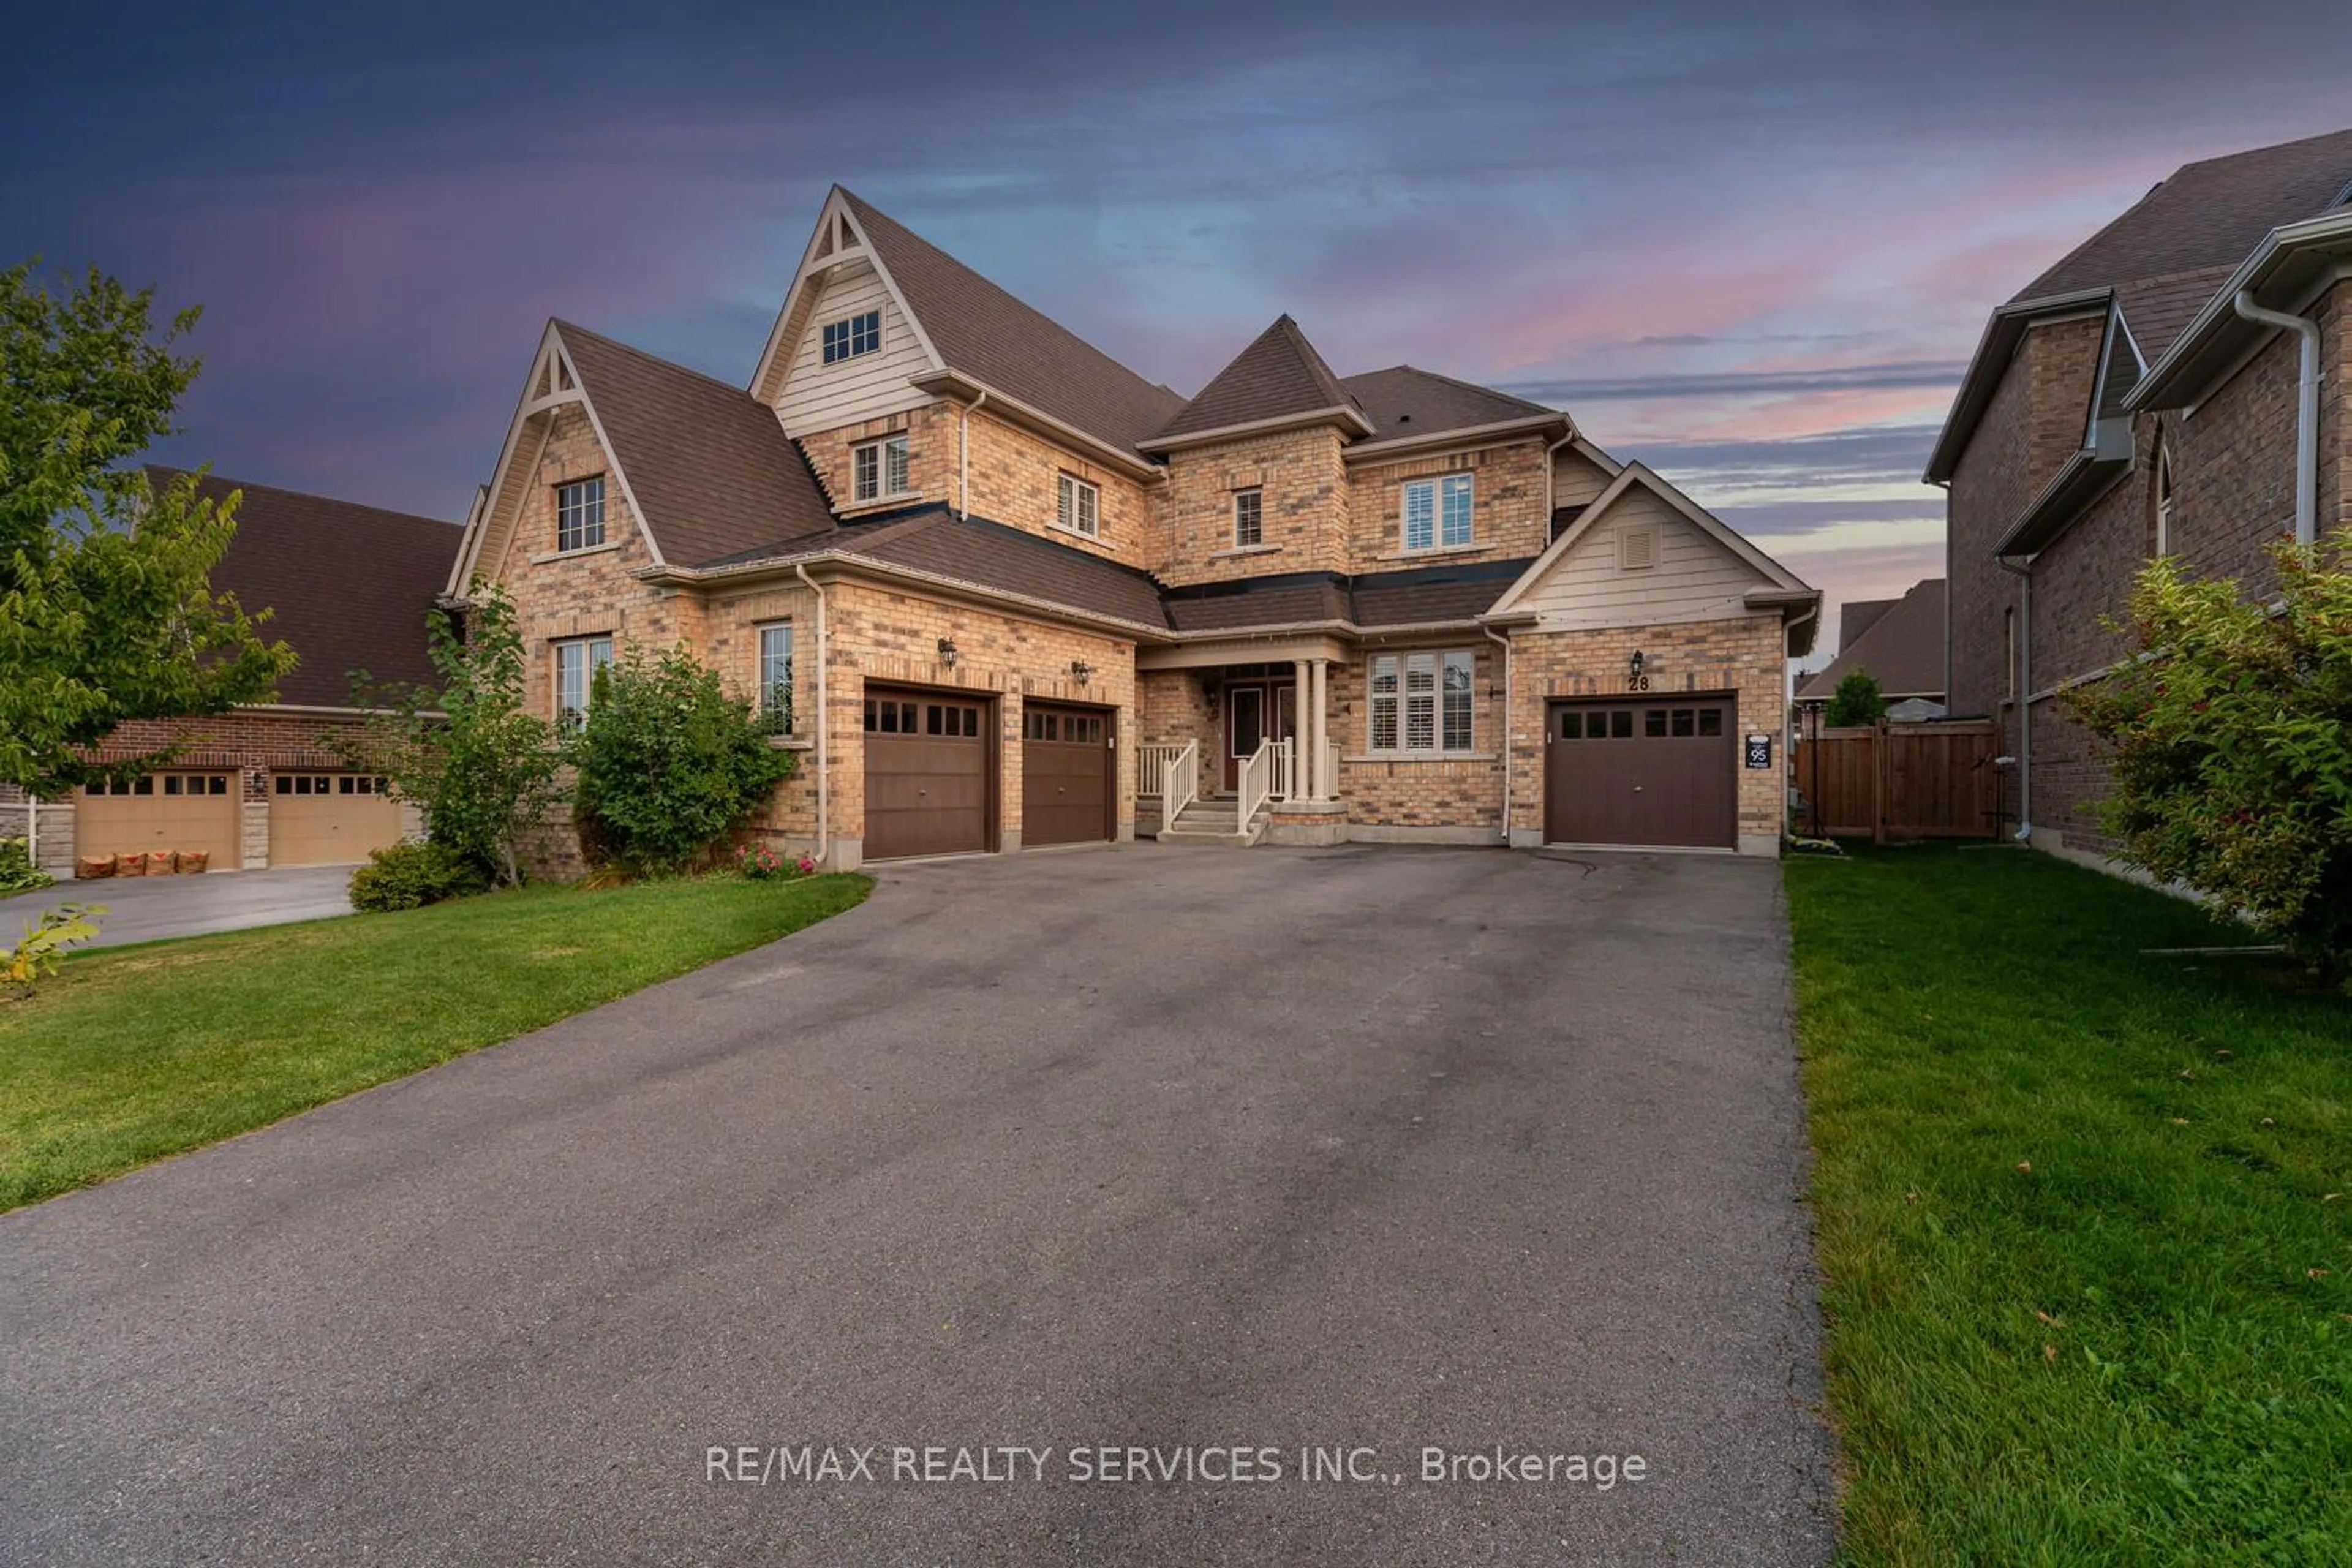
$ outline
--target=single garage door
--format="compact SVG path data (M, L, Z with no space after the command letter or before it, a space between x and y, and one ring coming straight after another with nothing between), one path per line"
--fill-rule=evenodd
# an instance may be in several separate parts
M1024 708L1023 753L1023 847L1107 840L1115 835L1109 814L1117 754L1112 717L1102 710L1031 704Z
M373 850L398 842L402 826L400 806L383 792L383 780L355 773L274 773L270 799L270 865L277 866L356 864L365 860Z
M865 858L874 859L987 850L990 847L992 729L987 700L930 692L869 688L865 700Z
M1640 846L1737 847L1737 766L1736 701L1728 695L1551 704L1549 713L1546 768L1546 837L1551 842Z
M76 805L76 854L93 858L122 853L204 851L210 855L206 868L234 870L241 867L238 775L229 771L175 770L145 775L121 784L95 784L85 789Z

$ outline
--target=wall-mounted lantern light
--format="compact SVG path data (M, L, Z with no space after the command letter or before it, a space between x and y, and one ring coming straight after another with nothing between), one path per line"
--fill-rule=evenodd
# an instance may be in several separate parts
M1636 678L1643 673L1645 661L1643 653L1636 649L1630 656L1630 673Z
M1087 684L1092 673L1092 668L1082 659L1073 660L1069 668L1070 675L1076 683L1082 686Z
M937 651L940 662L947 668L953 668L957 660L958 649L951 638L944 637L938 639Z

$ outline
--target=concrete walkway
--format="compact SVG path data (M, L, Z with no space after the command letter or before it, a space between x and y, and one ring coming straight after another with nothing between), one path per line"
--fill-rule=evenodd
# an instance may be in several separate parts
M0 1560L50 1563L1580 1563L1809 1564L1831 1550L1830 1442L1816 1415L1816 1327L1780 879L1770 864L1699 857L1553 859L1494 851L1130 847L887 868L870 902L841 919L531 1036L98 1188L0 1218Z
M68 901L107 906L99 940L86 946L106 946L306 921L352 913L346 891L353 868L346 866L79 881L63 880L50 889L0 900L0 949L15 943L26 924L45 909Z

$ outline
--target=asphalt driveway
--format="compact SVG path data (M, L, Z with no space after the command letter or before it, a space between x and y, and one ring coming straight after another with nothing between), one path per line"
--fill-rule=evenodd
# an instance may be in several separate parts
M1143 846L892 869L856 911L555 1027L0 1223L0 1561L76 1563L1808 1563L1830 1550L1830 1445L1816 1415L1816 1335L1780 880L1770 865L1696 857L1550 859L1493 851L1187 851ZM1539 1478L1487 1480L1468 1458L1426 1480L1424 1447L1491 1457L1499 1445ZM1360 1479L1301 1479L1303 1447Z
M105 906L100 937L87 946L100 947L320 919L352 913L347 889L354 868L343 866L61 882L47 889L0 899L0 948L15 942L25 925L43 910L68 901Z

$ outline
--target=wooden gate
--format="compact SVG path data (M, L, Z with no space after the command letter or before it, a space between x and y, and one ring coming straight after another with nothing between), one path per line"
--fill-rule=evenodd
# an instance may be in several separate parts
M2003 771L1995 765L2000 742L1998 728L1990 720L1826 729L1818 737L1801 736L1796 749L1793 783L1809 803L1799 822L1804 831L1832 837L1870 837L1878 842L1905 838L1997 837L2001 824Z

